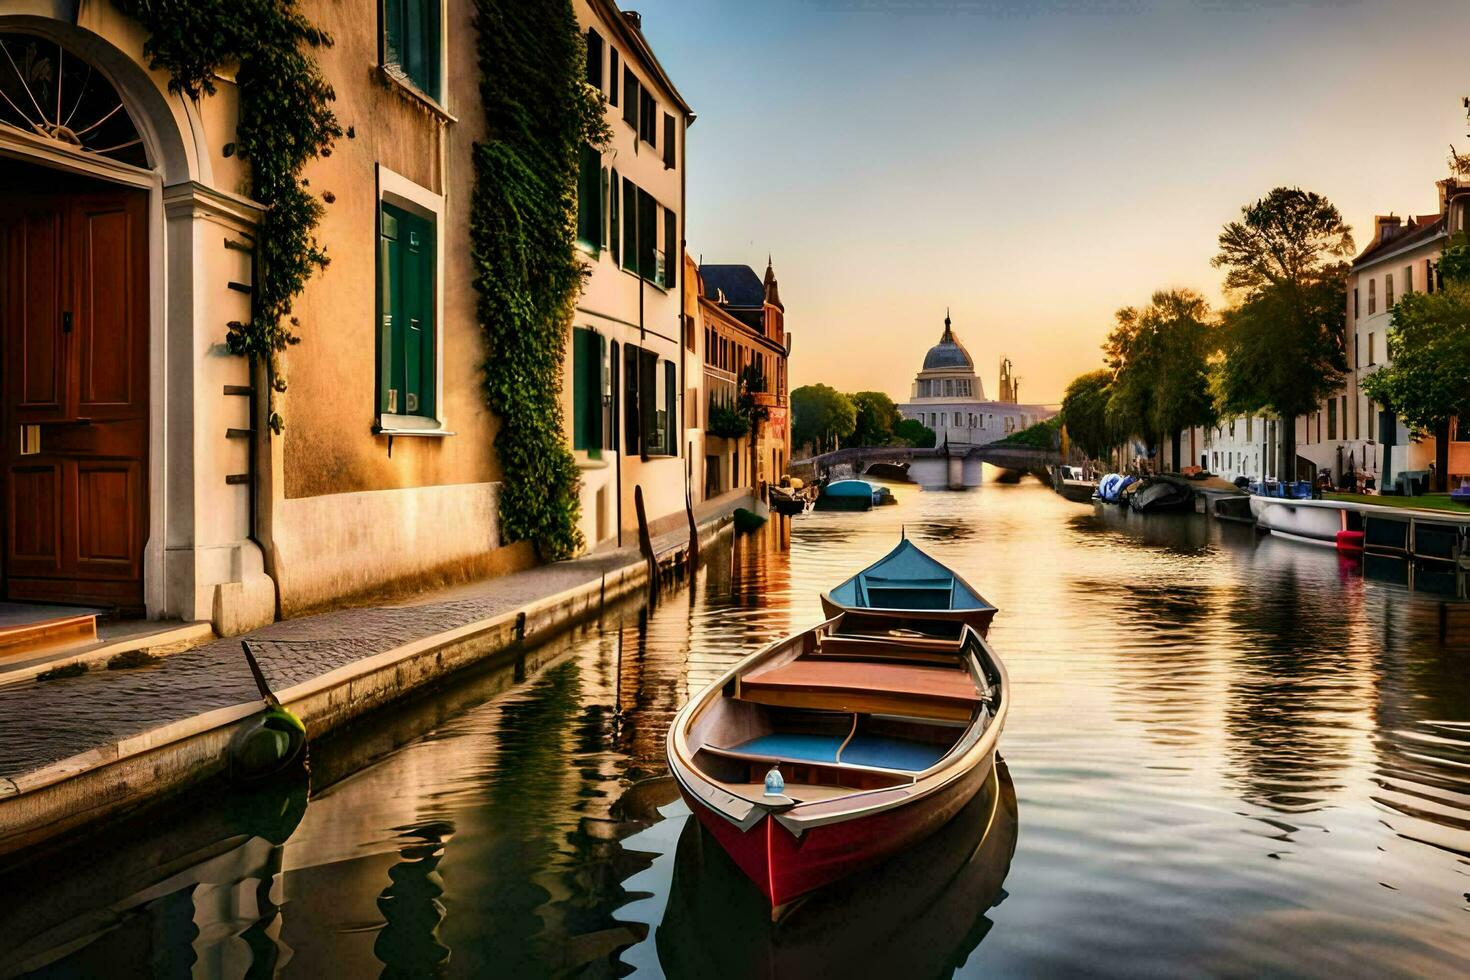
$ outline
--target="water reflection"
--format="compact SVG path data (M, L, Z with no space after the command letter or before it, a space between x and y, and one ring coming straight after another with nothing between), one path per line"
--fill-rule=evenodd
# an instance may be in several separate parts
M987 913L999 900L1017 840L1017 806L1014 786L1004 762L998 762L994 777L950 823L908 853L809 898L778 923L771 923L769 903L695 818L686 818L678 840L667 910L656 934L660 962L668 976L792 977L845 976L949 977L971 954L994 925Z
M630 600L554 644L481 671L314 745L312 782L256 794L216 795L0 881L0 971L69 976L138 972L203 976L528 976L787 972L920 975L1139 973L1464 974L1470 944L1470 642L1442 632L1441 597L1377 582L1333 553L1190 516L1152 516L1070 502L1026 481L955 494L894 485L899 505L869 512L808 514L709 549L694 587L668 591L654 610ZM750 888L699 835L665 773L662 739L683 700L752 648L821 619L818 592L887 552L905 529L1000 606L991 639L1008 664L1016 700L1001 743L1020 803L999 807L993 831L975 837L976 822L954 824L920 853L857 884L863 903L828 895L774 929L750 903Z

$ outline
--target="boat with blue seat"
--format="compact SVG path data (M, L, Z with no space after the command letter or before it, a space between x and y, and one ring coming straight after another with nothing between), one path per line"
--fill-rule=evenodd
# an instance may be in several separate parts
M850 609L872 609L913 612L929 617L965 622L984 635L997 610L960 576L925 552L905 537L890 553L820 597L825 614L830 618Z
M770 902L773 917L802 896L912 846L940 828L969 802L992 774L997 743L1009 707L1007 674L979 628L945 610L851 608L817 626L776 642L742 661L689 701L674 720L666 742L670 767L691 810Z

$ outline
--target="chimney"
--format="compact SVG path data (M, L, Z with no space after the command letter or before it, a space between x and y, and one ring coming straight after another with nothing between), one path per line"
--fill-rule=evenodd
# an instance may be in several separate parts
M641 12L629 10L622 12L623 16L634 29L641 31L642 21Z

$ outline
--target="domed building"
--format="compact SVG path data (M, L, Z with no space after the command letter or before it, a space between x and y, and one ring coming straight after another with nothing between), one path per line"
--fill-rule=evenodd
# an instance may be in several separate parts
M1001 367L1001 401L990 401L985 398L983 383L976 373L973 359L954 331L951 319L946 312L943 332L938 343L929 349L913 384L910 402L897 406L904 417L917 420L935 431L937 444L960 448L986 444L1056 415L1056 406L1017 403L1018 382L1011 376L1009 362L1003 359Z

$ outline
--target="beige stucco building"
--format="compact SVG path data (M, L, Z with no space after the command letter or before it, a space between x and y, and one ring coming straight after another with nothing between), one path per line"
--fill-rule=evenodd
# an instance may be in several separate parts
M268 432L265 378L223 347L228 322L250 319L260 205L248 197L248 172L233 151L239 93L230 69L198 100L170 91L167 73L149 68L143 28L103 0L13 0L0 7L0 42L23 70L0 65L0 190L9 216L0 240L7 306L0 306L6 372L0 382L6 542L0 573L0 600L75 602L158 618L210 620L229 633L354 596L497 573L533 562L527 545L504 546L497 517L501 470L493 447L498 421L485 406L480 379L495 364L477 321L469 238L473 144L484 138L473 2L340 4L303 0L302 13L335 41L313 53L337 97L332 107L345 132L328 156L309 162L303 175L327 207L316 234L331 259L294 302L301 343L280 358L288 389L275 400L286 429ZM691 115L649 51L633 15L622 15L610 0L576 0L577 19L599 36L613 142L592 172L608 175L602 229L583 246L594 268L575 320L652 367L661 413L666 375L679 392L686 370L677 269L683 235L683 139ZM606 541L632 522L632 486L643 483L654 515L681 510L688 451L678 397L654 428L668 445L642 444L616 462L581 449L587 540ZM570 427L576 362L570 344L564 397Z
M1298 454L1322 469L1329 470L1338 484L1370 474L1378 487L1391 486L1404 471L1426 471L1436 458L1436 439L1428 436L1414 442L1405 424L1371 401L1361 389L1361 381L1390 362L1387 342L1395 303L1411 291L1433 291L1441 287L1437 265L1449 237L1470 227L1470 185L1452 178L1437 182L1438 211L1405 219L1392 215L1375 217L1371 239L1350 266L1347 283L1347 304L1344 340L1348 369L1341 392L1321 404L1317 411L1297 419ZM1455 487L1460 476L1470 477L1470 430L1452 421L1448 451L1448 472Z
M601 92L612 137L605 149L584 152L577 240L591 271L576 311L564 369L562 402L570 442L581 473L581 528L588 547L636 542L635 492L640 488L653 534L684 522L686 481L690 480L691 438L696 432L685 408L685 389L699 384L693 333L687 328L681 280L685 213L685 131L695 118L643 37L639 15L620 11L608 0L576 0L573 6L589 40L587 83Z

